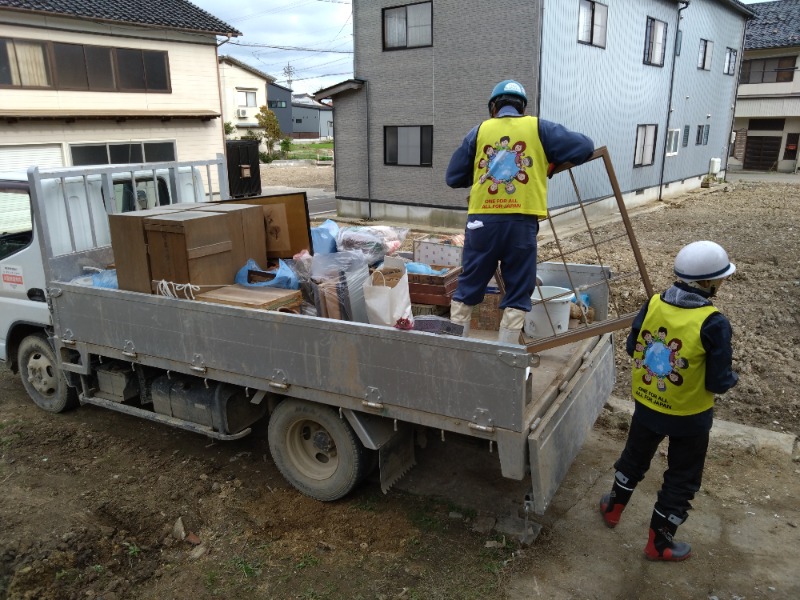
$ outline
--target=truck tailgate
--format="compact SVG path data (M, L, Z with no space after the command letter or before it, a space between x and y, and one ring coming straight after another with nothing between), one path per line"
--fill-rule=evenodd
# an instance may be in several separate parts
M532 483L532 499L535 514L543 514L582 446L588 433L603 407L614 385L615 377L614 349L611 334L605 334L589 354L584 357L582 363L573 376L561 384L558 395L539 421L535 422L527 439L528 443Z

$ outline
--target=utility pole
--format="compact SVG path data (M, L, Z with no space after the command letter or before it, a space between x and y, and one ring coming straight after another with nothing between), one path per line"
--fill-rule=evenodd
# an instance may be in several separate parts
M287 66L283 68L283 73L286 79L289 89L291 86L295 72L295 68L291 66L291 64L287 62Z

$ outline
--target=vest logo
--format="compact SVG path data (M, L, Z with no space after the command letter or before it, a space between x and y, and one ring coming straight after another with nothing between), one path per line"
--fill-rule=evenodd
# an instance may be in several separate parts
M648 387L655 380L657 389L661 392L667 391L667 382L675 386L683 385L683 377L679 371L688 367L688 361L680 356L680 350L684 344L677 338L672 338L667 342L667 329L660 326L655 337L649 330L642 330L640 334L643 341L637 341L634 351L634 363L636 368L646 370L641 379Z
M479 181L483 185L487 180L491 180L488 191L491 194L497 194L501 185L507 194L512 194L516 191L515 182L525 184L530 180L525 169L533 165L533 159L525 154L526 146L525 141L518 141L510 146L510 136L504 136L494 145L486 144L483 149L483 155L478 164L478 169L486 169L485 173L480 176Z

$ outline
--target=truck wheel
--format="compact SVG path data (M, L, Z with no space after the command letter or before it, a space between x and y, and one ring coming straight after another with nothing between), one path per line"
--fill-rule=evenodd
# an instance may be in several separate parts
M268 430L269 446L274 462L284 477L297 489L304 494L321 501L332 501L341 498L350 492L366 474L370 462L365 449L348 423L339 417L336 410L310 402L294 399L288 399L279 403L271 415Z
M58 368L55 353L45 337L39 334L34 334L24 338L18 348L18 360L19 370L22 382L28 394L37 406L47 411L57 413L61 412L76 405L76 394L74 390L70 389L63 374Z

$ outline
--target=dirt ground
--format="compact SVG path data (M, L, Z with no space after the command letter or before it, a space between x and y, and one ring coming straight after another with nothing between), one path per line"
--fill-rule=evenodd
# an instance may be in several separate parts
M666 459L659 454L617 529L602 526L595 503L612 481L611 465L624 444L627 415L606 409L544 517L540 536L527 548L490 528L505 506L487 511L479 500L514 487L495 472L474 469L478 463L497 459L467 440L433 440L417 454L418 466L388 495L371 479L342 501L324 505L300 495L284 482L268 455L265 426L241 441L222 443L89 406L56 416L41 411L29 401L17 377L0 366L0 599L78 600L242 598L275 599L625 598L792 599L800 596L796 554L800 544L800 465L792 456L746 441L712 443L703 486L679 537L693 543L694 556L682 565L654 564L643 560L647 521ZM709 193L690 194L631 215L643 256L656 290L670 284L671 259L682 244L711 237L727 248L739 271L720 291L717 304L734 326L734 368L742 375L738 386L717 401L717 418L796 436L800 433L800 301L800 185L739 184ZM272 169L284 179L268 185L325 186L332 169ZM646 295L633 284L614 291L621 311L635 310ZM617 338L618 398L628 397L629 372L620 334ZM612 268L622 273L633 269L631 253L610 251L603 257ZM461 483L457 495L419 494L445 477Z

